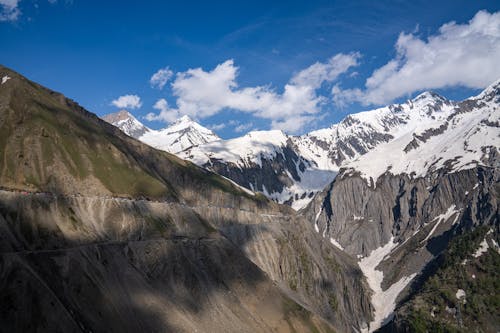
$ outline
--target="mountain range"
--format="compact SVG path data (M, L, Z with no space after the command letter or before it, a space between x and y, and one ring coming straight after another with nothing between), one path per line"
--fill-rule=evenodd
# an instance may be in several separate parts
M472 131L475 125L481 131L480 119L466 129L456 125L448 130L449 118L461 104L473 107L475 102L483 99L484 95L499 87L497 81L478 96L461 102L453 102L433 92L424 92L415 98L404 103L350 115L337 124L299 136L290 136L278 130L266 131L254 131L235 139L223 140L207 129L185 116L170 126L154 134L130 114L123 111L103 118L128 134L152 146L175 154L222 175L251 190L261 192L277 202L289 204L297 210L306 206L314 196L333 180L341 168L383 143L393 142L391 145L383 145L387 151L403 151L402 159L413 160L419 159L422 163L410 166L408 161L390 166L394 172L419 172L424 175L429 166L439 167L459 156L463 161L481 160L481 145L494 138L495 131L486 132L486 137L476 133L475 138L482 137L485 142L478 142L472 154L470 147L462 147L466 140L454 141L454 135L463 131ZM389 165L385 165L387 152L382 151L369 155L365 169L380 169L371 172L383 173ZM442 157L442 147L425 144L430 137L439 135L441 142L455 142L455 147L446 149L447 155ZM494 123L493 114L481 124ZM432 155L422 158L421 153L432 151ZM362 169L361 161L353 169ZM132 131L140 127L138 132Z
M60 94L30 81L8 68L0 67L0 77L9 78L0 87L0 318L2 331L99 332L175 331L180 332L206 331L213 332L318 332L345 331L368 320L371 308L361 271L349 256L333 248L287 206L279 205L220 176L132 138Z
M351 115L331 127L295 137L279 131L253 131L239 138L224 141L186 116L159 132L146 127L126 111L106 116L104 121L63 96L0 66L0 300L0 322L3 330L14 331L321 332L497 332L500 328L499 298L500 290L499 152L500 142L500 81L495 82L478 95L456 103L428 91L407 102Z
M124 133L137 139L155 148L163 150L172 153L177 154L189 148L210 142L220 140L218 136L210 130L195 122L187 116L182 117L168 127L158 131L150 129L140 122L131 114L124 109L116 113L110 114L103 117L104 120L121 129Z

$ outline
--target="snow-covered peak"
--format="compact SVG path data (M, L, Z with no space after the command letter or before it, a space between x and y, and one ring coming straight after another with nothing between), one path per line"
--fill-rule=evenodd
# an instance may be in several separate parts
M415 115L410 112L406 124L400 127L391 141L381 144L357 159L346 164L346 173L356 172L375 185L378 178L386 172L393 174L406 174L415 177L425 176L429 172L440 169L446 169L449 173L471 168L480 165L488 165L489 158L499 153L500 141L500 130L498 126L498 119L500 119L499 96L498 84L492 89L486 89L480 96L488 98L488 103L477 103L471 105L466 102L442 104L431 113L419 113Z
M126 134L135 138L138 138L146 133L152 131L138 120L130 113L126 110L120 110L118 112L106 115L102 117L102 119L115 126L121 129Z
M402 105L403 112L414 112L425 113L430 116L433 113L442 111L445 109L444 106L453 104L453 103L436 93L429 91L427 91L420 94L413 99Z
M187 149L203 144L219 140L221 139L212 131L201 125L193 120L188 116L183 116L174 122L169 126L163 129L157 131L153 130L146 133L139 138L142 141L158 149L173 153L179 153Z
M440 95L434 92L430 91L424 91L424 92L418 95L414 98L411 100L415 103L418 102L425 105L425 104L429 104L434 103L438 101L444 102L448 100L447 99Z
M189 124L194 122L188 115L184 115L172 123L171 126L183 124Z
M472 100L484 100L488 101L491 100L495 100L497 103L500 98L500 79L499 79L487 87L478 95L471 98L469 99Z
M214 132L201 125L190 118L189 116L185 115L180 118L174 122L169 126L159 131L165 134L169 134L179 132L177 133L184 132L198 132L207 137L204 143L213 141L219 138ZM209 136L213 139L208 139Z

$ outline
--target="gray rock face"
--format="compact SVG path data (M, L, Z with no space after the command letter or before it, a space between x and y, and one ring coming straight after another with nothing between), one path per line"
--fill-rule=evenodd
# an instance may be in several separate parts
M294 215L275 213L256 214L255 212L237 210L214 206L210 207L196 207L195 211L216 226L225 237L242 250L249 259L266 273L289 296L329 321L341 332L349 332L353 327L361 327L367 322L371 312L368 288L363 280L363 275L352 258L334 247L327 241L318 235L306 221L298 218Z
M363 276L353 259L336 249L328 242L314 234L313 230L305 224L275 220L272 224L234 225L222 228L222 233L240 247L251 260L268 274L272 280L277 281L286 294L304 304L322 317L335 324L336 330L340 332L351 332L353 327L359 329L369 320L372 309L369 300L369 289L363 280Z
M388 173L379 178L375 187L360 177L353 175L337 178L321 195L317 195L303 213L307 219L317 226L317 230L326 238L332 238L348 253L355 257L367 257L375 250L380 248L391 242L395 244L389 255L384 256L376 269L384 274L380 287L384 291L407 277L417 274L413 284L417 287L426 277L424 270L447 246L454 237L482 225L489 225L497 229L499 224L499 169L495 167L480 167L451 173L443 171L431 174L424 178L412 178L406 175L392 175ZM403 292L397 299L402 300L407 292ZM493 165L498 165L497 154Z
M150 132L151 130L140 122L131 114L125 110L121 110L121 111L103 116L102 119L111 124L119 128L126 134L136 139L140 137L146 133Z
M203 166L234 181L240 185L255 191L270 193L282 193L284 189L301 180L299 173L303 172L308 165L312 162L302 159L290 144L281 148L274 158L270 159L262 158L259 164L251 162L246 163L246 167L242 168L233 163L217 159L212 159Z
M69 331L181 331L190 332L194 330L228 332L315 331L326 332L332 326L341 331L358 323L355 317L337 317L332 313L345 306L343 300L331 296L341 292L340 281L358 281L358 286L350 295L350 311L358 313L362 304L368 307L359 270L348 260L342 265L350 270L337 271L323 263L323 277L337 276L330 284L317 282L311 272L301 274L316 291L307 293L301 279L290 293L288 286L288 277L274 277L273 259L280 258L294 262L294 253L282 250L254 264L239 247L244 248L246 242L265 243L265 235L255 235L242 239L226 237L216 230L230 224L234 228L248 224L263 229L276 223L277 230L288 235L293 233L294 216L263 214L257 211L239 210L233 207L199 206L193 208L182 204L127 199L19 193L0 190L0 282L0 319L4 329L15 331L24 330ZM346 261L342 254L330 253L331 263ZM303 269L300 261L293 269L294 274ZM312 295L323 295L321 300L313 300ZM332 251L328 246L322 252Z
M314 221L317 214L321 211L316 221L320 231L327 230L326 235L335 239L352 255L367 255L373 250L387 243L393 235L396 242L403 242L424 226L453 206L460 212L461 220L467 217L474 226L491 219L495 216L497 207L495 187L498 180L498 169L480 167L449 174L444 172L423 178L412 179L406 175L385 175L378 180L375 188L369 186L365 180L355 176L338 177L326 191L314 198L306 213L308 219ZM483 205L490 208L484 211ZM487 200L488 204L483 203Z

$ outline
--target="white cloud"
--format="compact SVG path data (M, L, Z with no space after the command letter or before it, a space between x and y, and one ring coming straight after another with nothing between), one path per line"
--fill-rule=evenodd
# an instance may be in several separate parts
M148 120L151 121L155 121L159 120L169 122L173 122L179 118L180 116L178 110L170 108L167 101L165 99L161 98L153 105L153 108L160 111L158 114L153 113L149 113L144 117Z
M221 123L217 124L213 124L208 126L209 129L213 131L218 131L225 128L226 126L226 124L224 123Z
M386 64L374 71L366 81L364 90L356 89L341 90L337 85L332 91L336 103L340 105L357 101L365 105L374 104L386 104L397 98L422 90L459 86L471 88L483 88L500 77L500 12L491 14L485 11L479 11L467 24L459 24L452 22L442 25L437 34L431 36L424 40L413 33L407 34L401 33L395 45L397 56Z
M111 102L111 104L119 108L123 108L134 109L141 108L142 104L140 97L136 95L123 95L116 99Z
M314 88L319 88L323 82L330 82L335 80L339 75L344 73L349 68L358 65L358 61L360 57L360 53L353 53L351 54L338 54L332 57L325 63L316 62L316 63L296 74L291 80L291 83L302 86L310 86Z
M161 69L159 69L155 74L154 73L150 79L150 83L152 87L155 87L161 90L170 79L173 75L173 71L168 68L170 67L166 67Z
M231 109L252 114L257 117L271 120L273 128L294 132L299 131L303 126L312 121L320 111L320 106L327 100L323 97L318 95L316 91L325 82L332 82L352 67L357 65L359 54L339 54L329 59L327 63L317 63L295 74L285 86L281 94L266 86L246 87L239 87L237 82L238 68L232 60L228 60L209 71L197 68L178 73L172 84L172 93L177 99L175 108L171 108L165 103L159 114L149 114L148 119L172 121L172 115L188 115L196 119L209 117L218 113L224 109Z
M240 133L248 130L253 127L253 123L251 122L249 123L241 124L235 127L234 130L235 132Z
M20 0L0 0L0 21L13 21L17 20L17 19L21 13L21 12L18 6Z

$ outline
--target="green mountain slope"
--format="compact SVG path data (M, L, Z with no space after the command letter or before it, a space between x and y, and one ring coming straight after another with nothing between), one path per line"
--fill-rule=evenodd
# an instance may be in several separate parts
M454 238L445 252L429 268L432 272L421 288L397 311L395 321L383 331L390 332L493 332L498 330L500 319L499 313L500 303L500 250L498 246L499 239L498 234L488 227L484 226Z
M46 191L66 193L97 194L176 200L189 199L191 189L199 195L220 191L241 196L256 202L266 201L263 197L249 195L230 182L165 152L159 151L136 141L82 108L78 104L58 93L49 90L0 65L0 73L11 78L0 87L0 181L3 186L15 189L35 191Z

